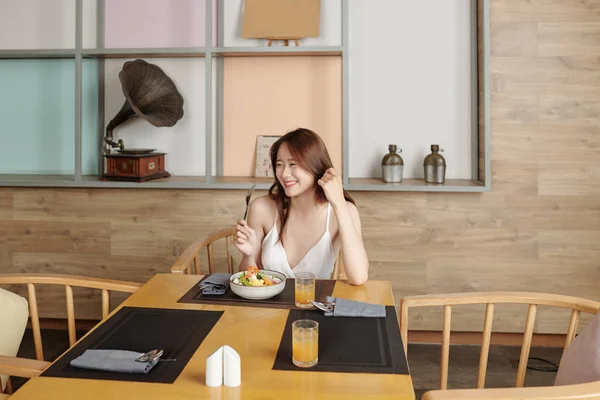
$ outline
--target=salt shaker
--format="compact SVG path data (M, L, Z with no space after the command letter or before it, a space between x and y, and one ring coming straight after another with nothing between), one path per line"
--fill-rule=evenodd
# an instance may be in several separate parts
M403 174L403 165L404 165L402 157L396 153L397 149L397 146L391 143L388 148L390 152L384 156L382 162L382 173L384 182L393 183L401 182ZM400 148L400 153L402 150Z

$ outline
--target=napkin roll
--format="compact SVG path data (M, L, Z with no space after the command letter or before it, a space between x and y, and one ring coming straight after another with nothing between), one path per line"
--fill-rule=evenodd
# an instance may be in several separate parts
M135 359L145 353L123 350L95 349L87 349L79 356L70 361L70 366L77 368L126 373L147 373L156 365L158 359L147 362L140 362Z
M203 295L224 295L229 288L230 284L230 280L231 274L227 273L217 273L209 275L206 279L201 281L199 285Z
M386 317L386 310L384 305L374 304L356 301L342 298L338 298L327 296L326 299L327 302L335 303L334 310L333 312L326 312L324 316L343 317L369 317L373 318L380 317Z

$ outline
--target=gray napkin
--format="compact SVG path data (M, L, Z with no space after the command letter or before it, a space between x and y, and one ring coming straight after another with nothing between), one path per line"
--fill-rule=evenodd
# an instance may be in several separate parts
M327 296L325 301L335 303L334 312L325 312L324 316L345 317L386 317L385 305L381 305L361 302L342 298L338 298Z
M205 279L200 283L200 287L202 291L202 294L209 295L221 295L225 293L229 287L231 274L227 273L217 273L211 275Z
M89 349L82 354L69 362L72 367L124 373L146 373L152 369L159 360L155 360L150 362L139 362L134 360L144 353L122 350L111 350Z

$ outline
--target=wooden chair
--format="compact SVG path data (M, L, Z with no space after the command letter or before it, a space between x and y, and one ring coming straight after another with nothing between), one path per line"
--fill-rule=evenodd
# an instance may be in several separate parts
M201 253L205 248L207 253L208 269L209 274L213 274L215 270L214 245L219 240L225 239L224 243L227 254L228 273L234 273L235 268L231 252L237 250L233 248L233 237L236 232L236 227L226 228L210 233L194 242L184 250L171 267L170 272L173 274L192 274L201 275ZM336 260L331 279L337 280L345 277L341 254Z
M187 247L181 255L177 259L170 269L172 274L192 274L201 275L201 263L200 254L206 247L208 262L208 270L209 274L213 274L215 270L214 251L214 245L217 240L225 239L225 247L229 273L234 273L233 260L229 250L231 245L233 245L233 237L236 232L236 226L222 229L211 233L197 240Z
M33 333L36 361L19 357L12 357L0 356L0 374L29 378L37 376L47 368L51 363L44 361L37 299L36 292L36 285L54 285L65 286L69 348L76 344L76 332L73 287L97 289L102 291L102 319L106 318L110 312L110 291L129 293L133 293L141 287L141 283L87 277L71 275L49 274L0 274L0 285L27 285L30 320ZM10 380L7 388L10 393Z
M600 382L579 385L523 388L538 305L564 308L572 310L565 341L564 348L568 346L575 337L581 313L596 314L600 308L600 302L575 297L531 292L478 292L470 293L412 296L402 298L400 304L400 323L405 353L407 352L408 329L408 308L443 306L443 323L440 380L440 390L429 391L422 397L427 400L485 398L520 399L585 399L600 398ZM492 327L494 304L528 304L528 310L517 372L515 388L497 389L484 389ZM483 326L482 340L476 389L447 390L450 334L452 306L485 304L486 308Z
M435 390L426 392L422 398L424 400L473 400L477 399L496 400L580 400L600 400L600 381L590 383L561 386L533 387L511 388L487 389L466 389L444 390Z

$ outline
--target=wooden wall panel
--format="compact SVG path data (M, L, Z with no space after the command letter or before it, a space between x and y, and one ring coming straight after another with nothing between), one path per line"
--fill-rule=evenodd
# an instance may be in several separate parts
M364 239L371 265L371 279L391 279L396 301L404 295L492 290L526 290L564 294L600 300L600 168L596 166L600 150L600 131L597 126L600 114L600 67L598 42L592 40L600 23L600 0L491 0L491 61L492 111L492 193L353 193L361 213ZM143 281L158 272L168 272L171 263L192 240L206 232L234 223L243 214L245 191L162 190L14 189L0 189L0 267L3 272L62 272ZM498 307L493 328L511 333L523 328L526 307ZM457 307L453 314L453 330L481 330L484 308ZM565 333L569 314L543 309L538 314L537 333ZM414 310L410 315L411 329L441 329L442 309ZM85 294L77 315L95 315L91 308L97 297ZM52 314L64 301L58 293L44 304L46 312ZM217 248L217 258L223 268L225 249Z
M537 24L532 22L502 22L491 25L491 45L490 52L492 56L531 56L537 54Z
M13 193L8 191L0 191L0 219L8 219L12 218L13 198Z
M491 119L492 125L496 124L501 125L511 124L522 125L536 125L538 122L538 97L536 93L532 93L527 91L521 92L496 92L492 94L492 102Z
M540 56L574 56L598 54L600 51L600 42L596 39L600 34L600 22L555 22L551 23L538 23L538 37L539 45L537 54Z
M598 10L598 4L596 0L583 1L579 0L490 0L493 21L504 22L527 22L531 21L536 22L540 21L549 22L596 22L600 21L600 13Z
M540 124L546 125L563 126L582 126L597 127L600 116L600 89L596 88L587 89L580 88L576 89L563 89L559 91L543 92L539 93Z
M12 252L35 252L39 251L65 253L86 253L105 254L109 252L111 242L109 224L101 222L66 222L26 221L4 220L0 222L0 247L5 247Z

